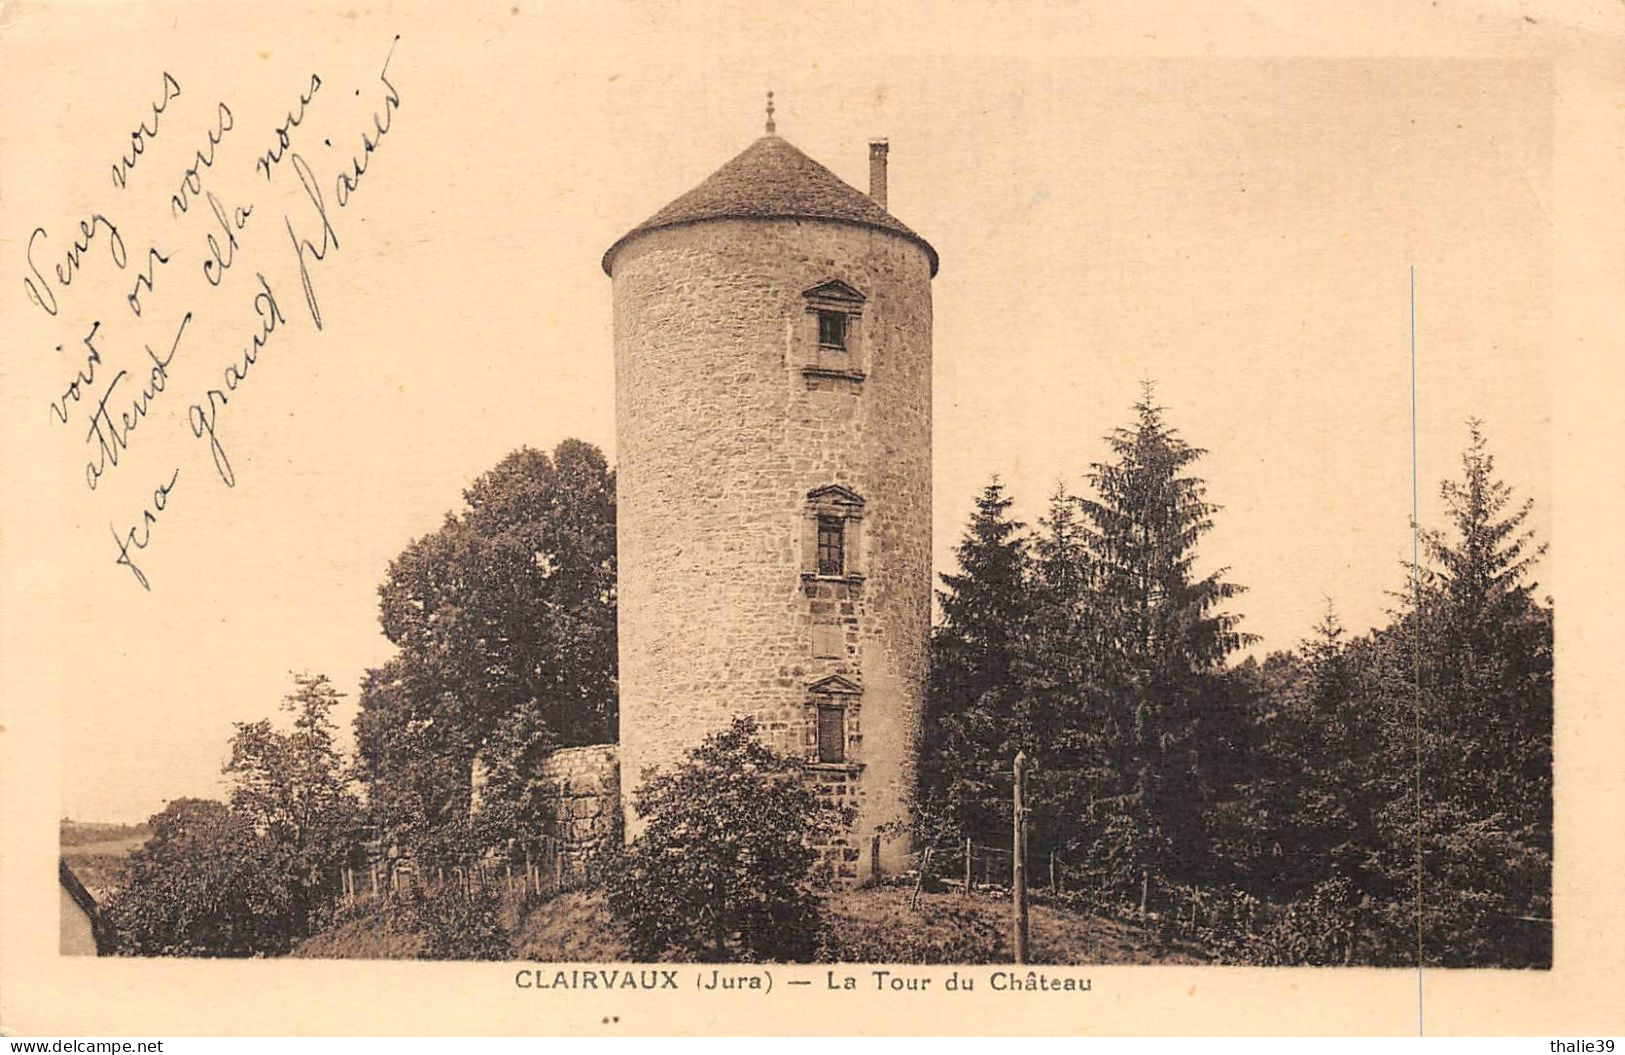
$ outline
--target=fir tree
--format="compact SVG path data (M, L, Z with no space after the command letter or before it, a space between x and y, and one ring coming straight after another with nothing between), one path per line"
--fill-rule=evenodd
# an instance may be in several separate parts
M958 710L987 692L1008 687L1027 610L1026 594L1030 560L1022 523L1008 516L1012 500L1005 495L1003 485L995 478L983 489L966 533L955 551L960 573L940 575L945 588L937 593L943 619L935 643L943 661L940 668L953 679L942 686L947 710Z
M1040 858L1053 850L1070 859L1087 852L1092 840L1078 821L1090 813L1092 800L1104 781L1100 766L1102 744L1095 719L1103 710L1099 677L1101 662L1100 625L1094 610L1090 556L1077 498L1059 484L1031 542L1028 627L1014 664L1014 711L1009 750L1026 752L1030 765L1028 846Z
M1245 789L1249 808L1269 835L1259 842L1268 850L1264 859L1250 863L1254 890L1276 898L1302 897L1314 887L1338 877L1361 882L1364 857L1360 836L1370 834L1358 819L1368 815L1370 754L1363 713L1354 695L1349 643L1331 602L1311 635L1287 659L1291 669L1287 681L1276 689L1251 746L1258 758L1254 778Z
M986 841L1000 839L1008 823L1008 784L1015 705L1015 668L1029 620L1030 558L1022 523L1009 518L1011 500L996 477L981 491L967 531L956 549L960 572L941 576L944 588L937 593L943 619L932 635L925 738L921 761L918 812L931 837L948 832Z
M1220 609L1242 589L1224 580L1225 568L1200 577L1194 571L1197 543L1210 530L1216 506L1206 501L1205 482L1186 471L1206 452L1189 445L1165 422L1148 383L1134 408L1138 420L1107 437L1115 460L1092 465L1089 478L1097 497L1082 501L1102 632L1102 679L1111 705L1102 724L1110 780L1096 826L1106 831L1104 853L1119 882L1133 883L1141 869L1163 876L1192 876L1207 857L1201 814L1202 797L1213 777L1204 771L1200 731L1204 701L1229 703L1219 675L1228 656L1249 639L1237 630L1239 618Z
M1494 476L1494 458L1489 452L1481 421L1469 419L1469 444L1462 457L1463 479L1445 481L1440 488L1454 532L1454 540L1435 530L1422 533L1427 552L1436 569L1437 583L1463 627L1480 634L1493 633L1507 622L1526 614L1537 584L1527 578L1534 564L1546 552L1545 544L1535 545L1533 530L1523 527L1534 504L1530 498L1509 511L1512 500L1511 487Z
M1194 570L1197 543L1211 528L1217 507L1207 502L1205 482L1184 472L1207 452L1189 445L1163 421L1163 409L1152 403L1152 386L1148 382L1135 409L1138 419L1134 427L1117 429L1108 439L1116 461L1092 465L1089 479L1098 497L1081 501L1089 523L1087 534L1096 569L1096 584L1113 617L1113 647L1132 669L1127 676L1144 684L1181 681L1193 673L1215 670L1249 638L1236 630L1240 618L1218 611L1219 605L1243 592L1241 587L1223 581L1227 568L1196 579Z
M1423 579L1423 612L1434 617L1426 635L1432 647L1424 649L1425 676L1454 689L1441 704L1457 712L1451 716L1479 733L1462 759L1465 773L1488 771L1500 778L1494 794L1534 807L1550 780L1551 625L1549 611L1535 602L1531 569L1546 549L1524 525L1532 509L1532 499L1514 506L1510 487L1494 476L1494 463L1479 421L1471 420L1461 480L1444 482L1441 489L1453 533L1423 532L1422 539L1430 565ZM1537 814L1525 809L1519 820L1535 823Z
M1393 638L1389 724L1412 733L1392 764L1407 763L1420 779L1390 797L1383 818L1391 842L1412 847L1411 861L1392 851L1386 857L1389 880L1416 883L1414 851L1420 825L1425 957L1446 965L1543 965L1550 961L1551 869L1552 610L1534 598L1533 564L1546 550L1525 526L1532 502L1515 503L1509 486L1497 478L1481 424L1471 420L1461 477L1441 486L1450 529L1421 531L1425 561L1389 633Z
M1091 614L1090 563L1076 498L1059 485L1033 539L1028 608L1028 628L1014 661L1014 677L1018 688L1015 745L1039 766L1079 765L1084 749L1082 719L1098 662L1098 643L1093 637L1097 628Z

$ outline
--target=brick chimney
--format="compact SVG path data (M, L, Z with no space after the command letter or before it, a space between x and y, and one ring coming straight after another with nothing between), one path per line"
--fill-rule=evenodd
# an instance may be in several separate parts
M870 144L870 185L869 194L872 199L883 208L887 208L887 159L889 147L887 139L871 139Z

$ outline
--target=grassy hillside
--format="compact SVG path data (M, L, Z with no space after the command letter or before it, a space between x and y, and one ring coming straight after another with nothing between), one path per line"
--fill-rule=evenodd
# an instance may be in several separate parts
M421 940L403 918L388 910L388 902L382 902L380 910L341 921L303 941L293 949L292 955L296 957L334 959L415 959L421 956Z
M601 890L563 893L522 914L511 903L504 912L504 922L514 936L514 958L591 962L621 962L630 959L628 950L605 906ZM291 955L307 958L410 959L421 957L423 942L410 911L397 901L368 899L334 925L298 944Z
M979 893L967 899L957 894L922 894L917 908L909 908L910 891L899 886L857 890L832 898L826 910L830 959L839 962L920 963L1007 963L1012 961L1010 902L1006 899ZM1030 962L1042 964L1105 964L1200 963L1210 959L1194 948L1166 945L1154 935L1138 927L1056 906L1032 903L1029 908Z
M1010 963L1009 902L982 894L965 899L953 894L922 894L918 908L909 908L910 891L897 886L833 893L826 904L825 954L819 958L824 962L945 963ZM1211 959L1198 949L1167 945L1139 927L1037 903L1030 910L1031 958L1034 963L1099 964L1198 963ZM627 962L632 956L599 890L567 893L538 905L520 917L510 911L508 922L514 935L513 958L551 962ZM294 950L294 956L326 958L416 958L421 942L405 922L405 916L385 908L351 919L310 938Z

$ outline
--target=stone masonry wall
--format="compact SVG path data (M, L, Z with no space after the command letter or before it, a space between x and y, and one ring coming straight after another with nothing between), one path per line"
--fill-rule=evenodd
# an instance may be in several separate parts
M555 750L543 761L538 774L538 782L544 789L544 824L561 842L572 867L586 860L595 851L620 833L620 785L617 745L606 744Z
M870 839L877 828L903 819L913 778L924 691L931 597L931 308L929 260L917 243L887 232L822 220L714 220L641 234L620 248L613 263L617 409L621 757L628 799L646 767L669 765L704 736L742 713L755 716L771 747L816 762L816 684L836 675L846 716L847 765L814 766L822 794L856 809L858 819L836 855L847 878L869 875ZM817 577L809 493L829 485L845 488L863 500L848 543L856 549L845 577ZM817 321L802 293L829 280L844 282L866 297L845 353L818 349ZM904 868L907 839L889 836L882 844L881 869Z

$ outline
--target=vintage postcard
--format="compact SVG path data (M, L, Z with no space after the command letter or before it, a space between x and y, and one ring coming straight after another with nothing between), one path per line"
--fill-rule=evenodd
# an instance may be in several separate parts
M394 4L208 5L9 2L0 12L0 270L4 435L0 1028L11 1034L1604 1034L1621 1031L1621 729L1609 667L1619 641L1621 166L1625 12L1582 4L1098 5Z

